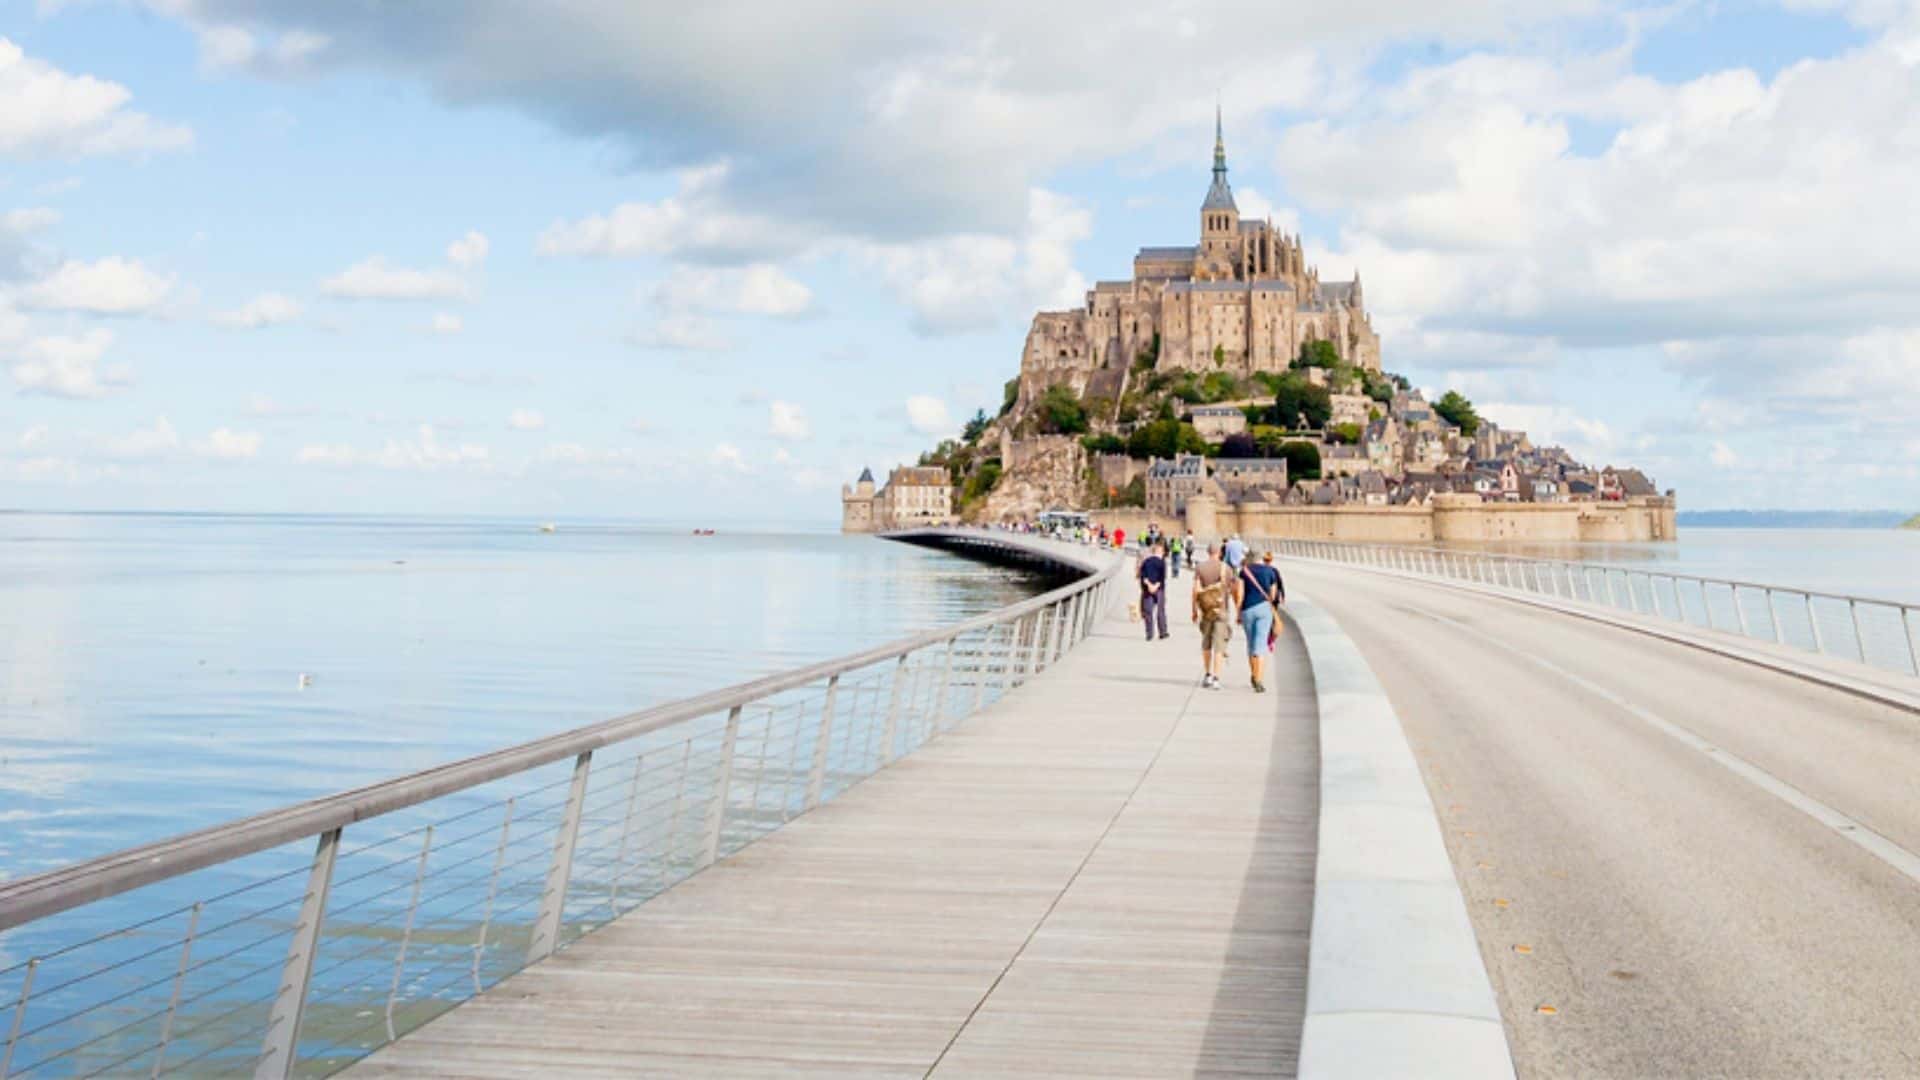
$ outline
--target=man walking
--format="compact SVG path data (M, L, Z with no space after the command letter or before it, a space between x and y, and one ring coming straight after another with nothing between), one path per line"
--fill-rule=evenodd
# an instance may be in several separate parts
M1164 545L1154 544L1148 550L1148 554L1140 563L1136 574L1141 588L1141 612L1147 640L1154 641L1157 621L1158 637L1163 640L1169 636L1165 606L1165 590L1167 579L1167 570L1164 555Z
M1203 687L1216 690L1221 688L1219 670L1225 661L1233 623L1230 572L1221 557L1221 545L1217 541L1208 547L1208 558L1195 566L1191 607L1192 617L1200 632L1203 663Z
M1237 572L1245 560L1247 552L1247 547L1237 535L1232 535L1227 541L1223 550L1224 559L1230 569Z
M1174 534L1167 539L1168 554L1167 561L1171 578L1179 578L1182 553L1182 540L1178 534Z

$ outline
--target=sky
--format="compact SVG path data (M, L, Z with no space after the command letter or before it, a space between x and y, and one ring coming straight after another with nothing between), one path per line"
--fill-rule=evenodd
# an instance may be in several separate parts
M458 5L315 4L290 0L0 0L0 508L465 513L831 525L843 481L908 460L1001 397L1035 309L1077 306L1091 281L1127 277L1135 247L1194 242L1219 102L1239 208L1300 231L1327 281L1361 271L1387 366L1432 391L1459 388L1489 417L1596 463L1643 467L1686 508L1920 508L1920 0L1726 0L1619 6L1586 0L1351 0L1339 5L1169 2L933 5L473 1Z

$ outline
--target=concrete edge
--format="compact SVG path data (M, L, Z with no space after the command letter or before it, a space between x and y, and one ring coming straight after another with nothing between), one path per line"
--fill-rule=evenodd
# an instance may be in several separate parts
M1515 1073L1500 1013L1433 804L1397 715L1371 668L1334 618L1304 596L1290 597L1285 613L1301 632L1317 687L1320 735L1320 814L1307 986L1298 1075L1313 1080L1410 1075L1511 1078Z
M1779 653L1773 643L1666 620L1656 621L1592 604L1524 593L1481 583L1440 578L1390 568L1310 559L1294 559L1303 566L1362 572L1384 577L1420 583L1550 611L1629 631L1780 673L1909 712L1920 713L1920 692L1908 692L1894 685L1819 666L1791 653ZM1880 677L1909 678L1896 672L1866 666L1863 671ZM1920 679L1912 679L1920 691Z

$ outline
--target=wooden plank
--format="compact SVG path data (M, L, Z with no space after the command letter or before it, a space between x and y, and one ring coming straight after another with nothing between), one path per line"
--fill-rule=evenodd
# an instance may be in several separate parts
M785 1076L1290 1076L1297 1053L1311 911L1317 804L1317 719L1304 654L1289 640L1276 661L1275 694L1197 689L1198 647L1191 629L1149 645L1123 617L1102 621L1091 639L1026 687L820 808L357 1064L350 1076L550 1077L566 1075Z

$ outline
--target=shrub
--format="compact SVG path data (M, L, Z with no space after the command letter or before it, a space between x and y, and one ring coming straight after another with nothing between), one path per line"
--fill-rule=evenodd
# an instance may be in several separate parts
M1255 458L1265 456L1254 436L1248 433L1236 433L1226 437L1220 445L1219 456L1223 458Z
M1088 430L1088 422L1085 410L1070 387L1063 384L1058 384L1048 388L1037 403L1041 432L1051 434L1082 434Z
M1471 436L1475 433L1479 424L1479 419L1470 400L1456 391L1450 389L1434 406L1434 412L1460 428L1463 434Z
M1338 367L1341 363L1337 350L1332 342L1322 339L1303 342L1293 366L1300 368L1321 368L1330 369Z
M1321 474L1321 460L1318 447L1311 443L1300 441L1291 441L1280 444L1277 455L1286 459L1288 466L1289 480L1318 479Z

